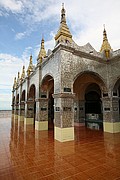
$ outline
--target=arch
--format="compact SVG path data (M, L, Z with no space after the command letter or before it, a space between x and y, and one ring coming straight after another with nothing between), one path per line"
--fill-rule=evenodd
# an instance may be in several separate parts
M16 99L16 104L19 104L19 94L17 94Z
M45 91L48 86L49 86L49 82L53 80L54 83L54 78L52 74L46 74L42 79L41 84L40 85L42 90Z
M115 92L119 89L120 85L120 76L115 82L113 85L112 90L113 88L113 92Z
M48 129L53 129L54 112L54 99L52 95L54 94L54 79L52 75L48 74L46 74L42 80L41 82L40 91L41 97L47 97L48 99Z
M85 111L86 115L88 113L95 113L99 114L103 113L100 111L102 111L101 106L101 92L100 88L97 84L93 83L87 86L89 87L86 88L85 95Z
M102 128L103 124L103 118L102 105L101 96L102 98L102 93L107 91L107 89L105 83L101 77L96 73L90 72L86 71L88 72L83 72L77 75L74 79L73 87L73 91L75 94L75 108L76 106L75 113L75 121L81 123L81 122L86 124L86 126L92 122L88 123L87 121L91 120L92 118L94 119L97 129L98 127ZM96 119L97 121L99 118L99 124L97 125Z
M15 104L15 95L12 100L12 104Z
M32 84L29 89L28 96L28 100L35 100L36 94L36 88L34 84Z
M24 90L23 89L21 97L21 101L25 101L25 97L26 91Z
M98 73L90 71L85 71L78 73L73 79L73 84L74 84L76 80L80 77L84 76L86 74L90 75L96 78L96 80L99 80L99 84L101 89L101 91L108 91L107 88L106 84L104 80Z
M73 92L76 93L77 96L78 94L78 98L80 98L79 96L84 99L85 89L86 91L87 86L91 84L92 83L97 83L95 84L99 85L101 92L101 93L104 92L108 92L107 87L105 83L99 74L89 71L85 71L83 72L78 74L74 79L73 88ZM80 90L81 93L79 94L76 92L75 91L75 89L78 90L76 89ZM79 83L79 87L78 85Z

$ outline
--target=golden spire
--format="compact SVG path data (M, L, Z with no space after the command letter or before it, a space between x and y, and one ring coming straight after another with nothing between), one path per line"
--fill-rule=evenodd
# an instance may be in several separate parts
M17 84L16 78L15 76L14 81L13 89L16 88Z
M63 42L67 43L67 42L71 43L72 41L72 36L68 27L66 23L66 21L65 12L66 12L64 8L64 4L62 4L61 17L61 23L58 31L55 37L56 44L60 43L58 42Z
M27 75L29 76L33 70L33 69L32 56L31 54L30 59L29 65L27 71Z
M107 38L107 34L105 28L105 24L104 26L103 37L103 41L100 52L104 52L103 51L105 52L105 56L108 58L110 57L110 50L112 50Z
M18 76L16 85L18 86L19 85L20 77L20 72L18 72Z
M21 77L21 79L22 81L25 77L25 66L23 66Z
M64 3L62 3L61 18L61 23L64 23L62 22L66 23L66 21L65 12L66 12L64 8Z
M42 37L41 43L41 47L39 52L37 60L38 62L39 64L39 62L42 63L42 60L45 56L46 58L46 53L44 45L44 38Z

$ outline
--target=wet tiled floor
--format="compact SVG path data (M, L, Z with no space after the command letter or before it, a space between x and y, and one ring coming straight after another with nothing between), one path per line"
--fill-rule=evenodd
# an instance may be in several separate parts
M8 118L0 118L0 180L39 180L37 179L46 180L59 180L63 179L70 180L109 180L120 179L120 133L116 134L103 133L102 131L98 131L86 129L83 127L75 127L75 141L68 142L62 143L54 140L53 136L53 130L39 132L34 130L33 126L24 127L22 121L21 123L16 120L15 121Z

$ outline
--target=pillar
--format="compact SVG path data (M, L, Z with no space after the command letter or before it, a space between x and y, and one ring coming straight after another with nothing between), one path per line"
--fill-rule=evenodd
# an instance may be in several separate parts
M35 130L48 130L48 98L38 98L40 99L36 99L36 115L35 126Z
M14 119L17 120L18 119L19 111L19 104L17 102L15 105L14 115Z
M119 112L119 99L118 97L114 97L110 98L106 97L107 98L102 98L103 104L103 122L104 132L115 133L120 132L120 127Z
M29 100L27 102L26 100L25 107L25 113L24 124L27 125L33 125L34 123L34 103L36 102Z
M19 121L24 121L25 113L25 102L23 101L20 102L20 106L19 109L20 107L19 114L19 118L18 116Z
M71 93L58 93L60 94L55 94L53 95L54 99L54 103L55 107L54 112L54 138L59 141L61 142L70 141L74 140L74 99L75 95Z

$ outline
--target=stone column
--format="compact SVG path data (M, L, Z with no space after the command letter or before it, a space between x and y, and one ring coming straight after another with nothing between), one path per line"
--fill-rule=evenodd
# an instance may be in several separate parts
M25 113L25 102L23 101L21 101L20 104L19 116L19 120L22 121L24 121Z
M75 99L77 100L74 100L74 122L75 124L79 123L79 100Z
M24 124L27 125L33 125L34 123L34 101L29 100L25 102L25 113Z
M71 93L58 93L60 94L55 94L53 95L54 99L55 110L54 111L54 138L59 141L62 142L74 140L74 99L75 95Z
M12 106L12 117L14 117L15 111L15 104L10 105Z
M120 132L120 127L119 112L119 98L117 97L110 97L112 98L104 97L106 98L102 98L103 104L103 123L104 131L106 132L115 133Z
M84 124L85 122L85 100L80 100L79 103L79 122Z
M40 99L36 99L36 113L35 128L37 130L48 130L48 98L38 98Z
M18 119L19 111L19 104L17 102L15 105L14 115L14 119L18 120L16 119Z

